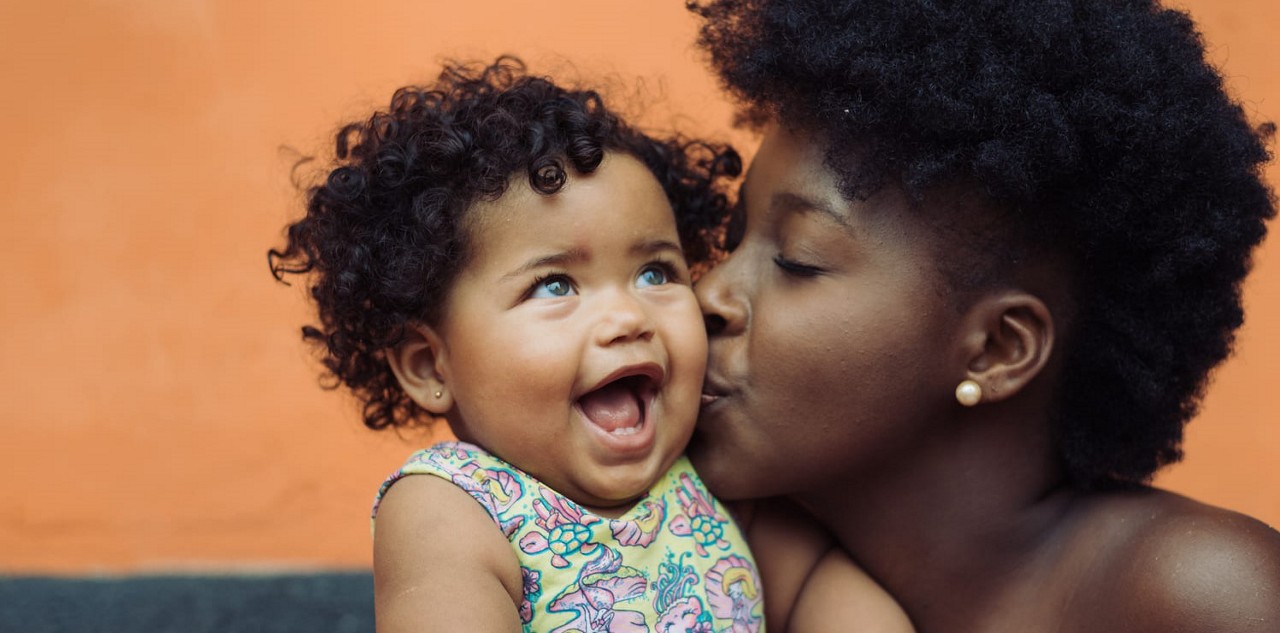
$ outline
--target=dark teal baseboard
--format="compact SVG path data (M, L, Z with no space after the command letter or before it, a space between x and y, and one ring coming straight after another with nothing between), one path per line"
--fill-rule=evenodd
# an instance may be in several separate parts
M0 577L0 633L300 633L304 632L373 633L373 586L371 573L338 573L232 576L134 576L102 578Z

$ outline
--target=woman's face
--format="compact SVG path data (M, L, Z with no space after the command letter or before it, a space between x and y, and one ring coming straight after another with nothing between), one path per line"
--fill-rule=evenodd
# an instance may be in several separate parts
M728 259L705 276L695 288L709 325L709 356L701 415L688 455L716 494L728 499L794 494L872 477L909 459L939 413L954 405L953 389L961 379L948 344L960 315L945 300L930 248L931 231L898 190L889 186L865 201L848 201L838 191L836 175L823 164L824 147L807 135L775 128L766 135L744 183L740 205L746 221L742 239Z

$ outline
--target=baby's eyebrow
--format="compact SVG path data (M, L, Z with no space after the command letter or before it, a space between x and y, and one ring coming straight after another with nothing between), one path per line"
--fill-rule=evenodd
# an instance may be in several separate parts
M530 259L515 269L503 275L503 281L524 275L531 271L546 267L566 267L573 264L577 264L590 260L590 253L585 249L575 248L568 250L547 254ZM670 251L683 254L681 247L675 242L665 239L644 240L633 245L629 250L632 255L651 255L659 252Z
M650 255L664 251L674 251L678 253L683 253L681 247L677 244L669 240L663 239L655 239L640 242L633 245L630 250L633 255Z
M576 248L533 258L502 277L504 281L511 278L522 276L530 271L545 267L562 267L588 260L591 256L585 249Z

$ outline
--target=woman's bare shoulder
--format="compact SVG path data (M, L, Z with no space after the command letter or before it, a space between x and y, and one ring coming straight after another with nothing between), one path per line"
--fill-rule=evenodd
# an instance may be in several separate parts
M1112 630L1252 632L1280 632L1280 533L1265 524L1242 514L1200 503L1163 490L1149 490L1138 493L1117 493L1099 496L1091 505L1089 524L1097 559L1084 579L1092 613Z

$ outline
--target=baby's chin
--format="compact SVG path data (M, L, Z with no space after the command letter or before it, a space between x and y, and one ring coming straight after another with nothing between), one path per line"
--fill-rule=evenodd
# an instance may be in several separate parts
M642 465L633 465L612 468L605 476L590 478L573 487L573 494L568 494L574 501L597 514L611 518L624 513L647 495L667 472L680 454L677 453Z

